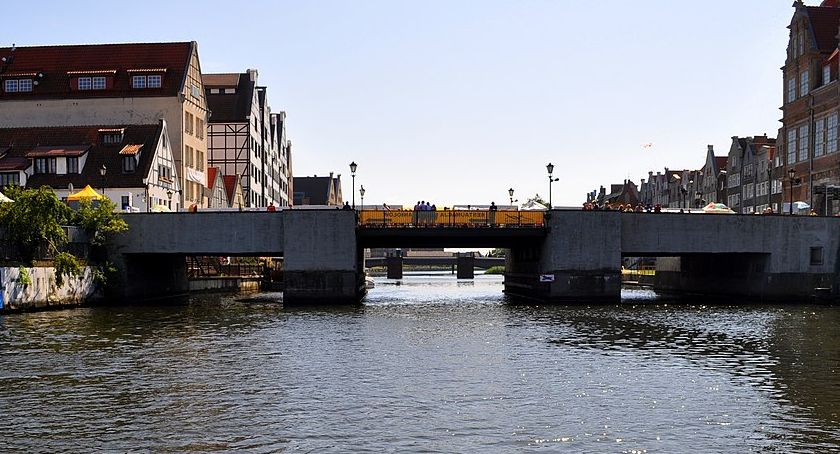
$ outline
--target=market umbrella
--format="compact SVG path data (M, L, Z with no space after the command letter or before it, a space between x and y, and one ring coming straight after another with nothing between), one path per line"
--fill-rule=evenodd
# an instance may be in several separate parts
M90 199L99 200L105 198L95 191L90 185L86 185L83 189L78 192L69 195L67 198L68 201L78 201L84 199Z
M168 206L160 204L156 204L151 206L150 211L153 212L172 212L172 211Z
M710 203L703 208L703 213L720 214L734 214L735 212L724 204L722 203L716 203L712 202L714 203Z
M2 193L0 193L0 203L5 203L14 202L14 200L6 196Z

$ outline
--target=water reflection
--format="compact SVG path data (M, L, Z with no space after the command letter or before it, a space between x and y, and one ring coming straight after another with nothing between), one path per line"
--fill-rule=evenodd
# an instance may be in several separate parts
M651 294L627 292L621 306L521 306L506 303L498 276L479 276L472 282L445 276L406 277L399 285L380 278L362 307L284 309L274 294L243 298L201 297L176 305L90 308L0 317L0 407L10 430L0 442L0 450L47 451L222 451L241 450L495 452L540 450L582 452L742 452L746 451L825 452L840 449L838 347L833 335L840 313L837 308L812 306L674 305L651 300Z

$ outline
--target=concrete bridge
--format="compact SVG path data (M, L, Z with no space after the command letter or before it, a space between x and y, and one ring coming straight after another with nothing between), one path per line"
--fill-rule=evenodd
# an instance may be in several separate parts
M544 224L476 226L465 224L416 228L390 225L358 225L356 212L340 210L287 210L275 212L136 213L124 215L131 229L114 240L110 258L121 269L123 298L146 298L187 291L185 255L260 256L284 256L286 285L285 304L330 303L357 303L364 295L364 247L495 247L508 249L505 277L505 292L513 296L547 302L577 302L618 301L620 297L620 268L622 256L668 257L658 261L656 288L668 291L785 300L809 297L818 291L837 297L840 289L838 251L840 247L840 219L821 217L631 213L553 210L547 213Z

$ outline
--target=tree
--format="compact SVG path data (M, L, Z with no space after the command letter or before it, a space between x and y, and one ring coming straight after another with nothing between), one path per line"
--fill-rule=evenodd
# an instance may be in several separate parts
M34 259L39 248L46 247L48 254L55 254L67 241L67 236L62 226L67 224L71 214L70 208L56 197L54 192L48 187L42 187L38 189L29 189L16 186L9 186L4 189L5 194L15 201L0 204L0 226L3 230L6 240L18 249L19 254L24 261L30 261Z
M46 248L46 253L54 258L54 265L56 269L56 283L61 287L65 276L77 276L82 273L84 257L79 257L61 249L69 240L63 227L68 225L82 227L89 236L93 251L102 251L109 236L127 230L128 226L115 211L115 204L106 198L96 201L84 200L79 203L78 209L73 210L58 198L53 190L46 186L36 189L8 186L3 190L14 202L0 204L0 225L6 241L16 248L20 259L31 263L41 248ZM103 264L102 268L107 269L107 264Z

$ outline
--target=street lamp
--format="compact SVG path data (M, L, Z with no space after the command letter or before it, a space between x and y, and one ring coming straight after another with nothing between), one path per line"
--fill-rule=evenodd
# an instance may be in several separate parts
M363 211L364 207L364 200L365 190L362 184L359 191L361 199L361 208Z
M548 173L549 183L549 209L552 209L553 205L552 200L552 186L553 182L558 181L559 177L554 179L552 175L553 174L554 166L551 162L546 167Z
M357 169L357 165L354 161L352 162L351 162L349 166L351 171L352 183L352 208L355 209L355 174Z
M101 168L99 170L100 174L102 178L102 189L103 197L105 196L106 178L107 168L105 164L102 164Z
M788 171L790 189L789 208L789 214L792 215L793 213L793 188L794 180L796 173L795 169L791 167Z
M173 192L170 188L166 193L168 198L168 208L170 209L172 208L171 199L172 201Z
M510 198L510 204L513 205L513 201L514 189L512 188L511 187L508 191Z

